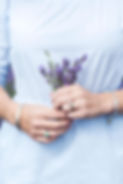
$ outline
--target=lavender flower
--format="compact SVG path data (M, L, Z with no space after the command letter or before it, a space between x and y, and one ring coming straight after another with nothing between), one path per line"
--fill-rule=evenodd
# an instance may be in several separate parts
M73 64L70 63L72 63L69 59L65 58L62 60L61 64L54 64L54 63L49 52L47 51L45 51L45 54L48 59L48 67L47 69L41 66L40 69L40 73L45 77L47 81L53 88L54 89L56 89L62 86L67 85L73 84L76 81L78 73L82 70L82 63L87 60L87 56L85 55L78 59L73 62Z
M13 96L15 93L15 82L14 75L11 65L9 65L8 68L8 70L6 78L6 88L7 92L11 95L9 96Z
M70 61L66 58L64 58L63 61L63 66L64 68L68 68L70 64Z
M14 76L13 71L11 65L9 65L8 68L7 81L9 83L13 82L14 80Z
M44 76L48 75L47 74L47 72L45 68L41 66L40 69L40 73Z
M122 77L119 87L119 89L123 89L123 79Z

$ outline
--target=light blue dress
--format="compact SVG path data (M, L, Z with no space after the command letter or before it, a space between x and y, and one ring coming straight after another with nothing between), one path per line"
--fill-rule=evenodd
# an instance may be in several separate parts
M51 88L46 82L44 78L39 75L39 65L47 66L47 60L44 54L45 49L50 51L55 62L60 62L65 56L72 61L86 53L88 55L88 59L84 65L83 71L79 74L77 82L85 88L93 92L104 92L117 90L123 75L123 1L121 0L44 0L0 0L0 84L4 87L7 71L7 67L10 61L13 68L16 80L16 95L13 100L21 103L40 104L51 106L50 98ZM74 122L70 130L53 143L46 145L36 142L25 134L14 127L4 120L2 128L0 131L0 184L93 184L123 184L123 115L112 115L112 123L107 123L108 116L104 115L95 118L85 119Z

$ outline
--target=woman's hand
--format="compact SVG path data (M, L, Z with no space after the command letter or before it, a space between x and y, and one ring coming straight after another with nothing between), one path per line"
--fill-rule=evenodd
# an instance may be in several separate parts
M65 114L62 112L58 110L48 108L43 106L37 105L25 105L23 108L20 121L20 126L23 131L24 131L37 141L45 143L49 143L53 141L66 132L69 128L71 124L70 120L66 118ZM48 131L48 136L46 135L45 137L45 132L47 133Z
M113 110L113 98L111 93L104 93L100 94L92 93L83 88L79 85L72 85L70 86L66 86L59 89L52 94L52 100L55 108L60 109L61 109L67 113L68 118L75 119L79 119L84 118L97 116L102 114L106 114L112 112Z

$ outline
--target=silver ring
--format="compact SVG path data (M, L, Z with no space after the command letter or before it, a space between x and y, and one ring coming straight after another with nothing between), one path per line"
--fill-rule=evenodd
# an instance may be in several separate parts
M44 131L43 135L45 138L49 138L50 136L50 135L49 131L45 130L47 131Z

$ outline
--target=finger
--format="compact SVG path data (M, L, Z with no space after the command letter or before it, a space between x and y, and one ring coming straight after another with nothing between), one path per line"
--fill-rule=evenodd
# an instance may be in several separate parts
M70 127L69 125L68 127L56 130L46 130L44 129L35 131L34 137L45 137L45 133L48 132L48 137L45 138L51 139L55 138L54 139L59 136L65 133Z
M76 98L78 99L73 100L73 98L69 103L65 103L61 105L63 106L60 108L64 110L62 111L68 112L78 110L89 106L89 104L87 100L83 98L83 99L80 97Z
M64 94L65 95L66 95L72 90L73 86L74 85L70 85L68 86L64 86L55 91L52 95L52 99L54 99Z
M76 88L76 89L72 91L72 94L70 91L68 95L68 93L64 94L62 94L58 96L53 99L53 103L55 107L56 108L60 107L67 103L67 104L73 102L74 102L74 101L79 99L79 100L86 97L86 95L85 91L84 91L81 89Z
M54 102L54 105L56 108L61 106L65 104L75 100L79 98L81 98L82 95L80 91L75 91L73 92L65 95L61 95L59 99L59 97L54 99L53 104Z
M34 128L39 129L43 128L48 129L54 129L67 128L65 127L69 126L70 122L71 124L70 120L61 120L57 121L53 120L48 120L50 121L43 119L45 120L39 120L35 122L34 127Z
M77 109L88 108L90 104L88 102L86 99L76 99L78 100L74 101L73 105L75 109Z
M81 86L79 84L75 84L73 85L65 86L61 88L60 88L53 93L52 92L52 97L53 99L58 97L64 94L65 95L66 94L70 94L72 91L72 93L77 90L81 90L85 92L86 92L86 89L85 89Z
M75 120L75 119L79 119L89 117L89 115L88 110L84 109L82 110L80 110L68 113L68 117Z
M42 130L42 131L37 133L34 137L36 141L45 143L49 143L55 140L60 136L66 133L64 132L67 132L68 128L66 129L64 129L56 131L49 131L49 137L45 137L44 134L45 136L45 132L44 131L46 130Z
M46 110L40 112L40 115L41 119L43 115L44 118L51 119L61 119L65 118L65 114L61 111L60 110L47 108L48 109L44 109Z
M68 96L68 93L67 95L63 95L59 98L55 99L53 102L54 106L56 109L61 107L65 104L68 103L66 104L70 103L71 100L72 102L71 96Z
M41 142L42 143L47 144L53 141L52 139L48 139L44 137L38 136L34 138L37 142Z

